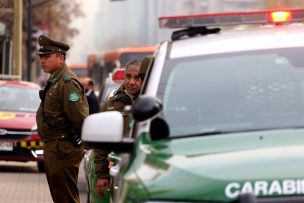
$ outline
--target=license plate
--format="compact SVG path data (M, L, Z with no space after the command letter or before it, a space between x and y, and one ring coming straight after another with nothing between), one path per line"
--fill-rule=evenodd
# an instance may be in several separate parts
M13 151L13 143L11 142L0 142L0 151Z

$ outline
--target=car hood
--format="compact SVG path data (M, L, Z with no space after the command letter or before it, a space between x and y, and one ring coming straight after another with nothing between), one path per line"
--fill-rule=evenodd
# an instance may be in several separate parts
M36 113L28 112L8 112L0 111L0 128L7 129L26 129L30 130L34 128L36 125Z
M175 139L167 142L143 142L139 149L144 155L141 156L143 163L134 168L138 177L143 184L150 199L165 200L204 201L225 201L229 202L238 198L241 193L251 192L258 196L265 196L290 195L303 194L304 188L304 130L281 130L279 131L270 131L247 133L228 134L224 135Z

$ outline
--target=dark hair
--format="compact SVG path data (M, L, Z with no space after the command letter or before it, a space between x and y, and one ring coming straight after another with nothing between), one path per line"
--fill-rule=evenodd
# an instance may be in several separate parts
M59 57L61 55L65 56L64 57L64 60L66 60L66 55L62 52L56 52L56 56Z
M137 60L132 60L128 62L125 67L126 70L130 68L133 68L138 70L138 72L140 67L141 61Z
M91 80L89 80L88 83L89 86L94 86L94 82Z

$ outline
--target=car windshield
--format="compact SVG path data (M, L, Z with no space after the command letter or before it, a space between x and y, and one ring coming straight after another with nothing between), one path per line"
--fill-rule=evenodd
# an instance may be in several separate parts
M165 65L157 95L163 100L163 109L164 117L170 125L170 136L174 137L192 135L214 134L218 133L290 128L304 127L304 63L302 55L304 48L288 48L284 49L249 51L182 58L168 60Z
M37 89L26 88L22 88L6 86L1 86L0 89L0 110L7 111L29 112L36 112L38 108L40 101L38 91Z

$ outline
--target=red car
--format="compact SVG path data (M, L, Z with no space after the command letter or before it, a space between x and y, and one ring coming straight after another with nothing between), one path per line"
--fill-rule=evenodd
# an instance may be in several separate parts
M36 112L40 103L39 94L40 87L35 83L18 80L7 76L5 77L0 75L0 160L11 161L19 161L23 162L30 161L37 161L38 168L40 172L44 172L43 146L44 144L40 139L37 132L36 116Z

